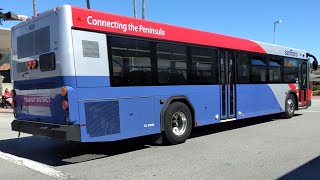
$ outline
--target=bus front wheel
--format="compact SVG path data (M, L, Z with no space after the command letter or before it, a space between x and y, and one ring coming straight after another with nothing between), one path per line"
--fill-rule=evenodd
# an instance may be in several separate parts
M170 144L179 144L185 142L189 137L191 133L192 127L192 116L190 110L187 105L181 102L175 102L171 104L170 104L164 115L164 132L163 132L166 142Z
M285 118L287 118L288 119L294 116L295 111L296 107L295 108L296 104L295 101L296 101L294 96L291 93L286 101L285 106L285 114L284 112Z

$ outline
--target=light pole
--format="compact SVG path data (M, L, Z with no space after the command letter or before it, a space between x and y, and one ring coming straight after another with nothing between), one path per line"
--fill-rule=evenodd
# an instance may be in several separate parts
M90 9L90 0L86 0L87 8L88 9Z
M134 18L137 18L137 11L136 4L136 0L133 0L134 8Z
M145 19L145 0L142 0L142 19Z
M37 13L36 12L36 0L33 0L33 11L35 17Z
M281 21L280 19L274 22L274 26L273 39L273 45L275 43L276 31L276 24L278 24L282 23L282 19Z

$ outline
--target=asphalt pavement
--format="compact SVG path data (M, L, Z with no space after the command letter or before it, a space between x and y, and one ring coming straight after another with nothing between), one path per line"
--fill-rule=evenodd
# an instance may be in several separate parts
M86 179L90 180L101 179L247 179L320 179L320 97L314 97L312 107L306 110L298 111L292 119L279 119L273 116L268 116L201 127L194 129L192 137L183 144L172 146L160 146L149 143L149 138L139 138L111 143L73 144L41 137L22 134L18 138L18 133L10 130L10 124L13 118L11 113L0 113L0 180L23 179L41 180L46 179Z

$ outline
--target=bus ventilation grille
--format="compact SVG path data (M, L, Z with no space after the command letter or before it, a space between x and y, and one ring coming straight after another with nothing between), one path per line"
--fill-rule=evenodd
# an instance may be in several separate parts
M119 107L119 101L96 101L92 102L86 102L85 105L85 112L86 122L87 132L90 136L91 137L96 137L114 134L120 133L120 128Z

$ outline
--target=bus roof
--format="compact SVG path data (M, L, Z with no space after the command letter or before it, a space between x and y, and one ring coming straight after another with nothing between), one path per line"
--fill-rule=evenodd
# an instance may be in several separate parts
M160 23L129 17L122 16L98 11L76 7L72 7L73 26L76 28L87 29L120 34L143 37L155 39L186 43L223 48L267 54L271 54L296 58L307 59L306 51L286 47L255 41L208 32L182 27Z
M59 13L60 9L64 8L71 9L72 13L72 20L73 28L91 30L132 36L177 42L186 43L197 45L207 46L231 49L235 50L253 52L264 54L270 54L303 59L307 59L306 51L296 49L272 44L249 40L241 38L203 31L182 27L135 18L118 15L94 10L76 7L68 5L63 5L63 6L47 11L44 14L52 13L55 11ZM17 28L22 25L16 25L13 29ZM37 17L30 20L32 21L37 19ZM40 18L43 14L44 13L40 13Z

